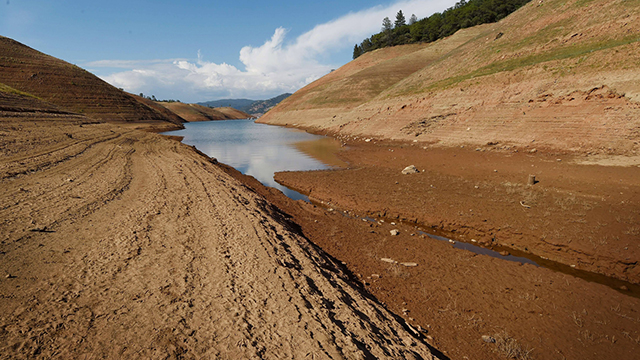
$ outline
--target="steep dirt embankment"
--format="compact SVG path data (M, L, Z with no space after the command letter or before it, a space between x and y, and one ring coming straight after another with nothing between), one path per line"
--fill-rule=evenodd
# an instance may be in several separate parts
M235 109L228 107L211 108L196 104L187 104L179 102L157 102L157 104L167 109L176 114L188 122L220 120L249 119L251 115Z
M66 111L83 114L95 119L106 121L162 121L174 124L173 128L181 128L181 122L174 117L169 117L138 101L130 95L110 85L83 69L59 59L42 53L11 39L0 36L0 82L20 91L31 94Z
M342 267L306 240L286 216L189 147L163 137L109 124L86 124L84 115L61 119L47 113L27 117L8 112L0 114L0 258L0 358L264 358L416 358L433 359L427 345L412 334L410 328L349 280Z
M261 118L260 122L352 135L452 145L471 144L475 145L493 142L521 147L529 145L535 140L535 147L569 151L629 154L640 150L640 74L637 70L637 60L640 55L640 2L636 0L607 1L603 0L547 0L531 2L501 22L462 30L450 37L427 45L415 45L383 49L368 53L297 92Z

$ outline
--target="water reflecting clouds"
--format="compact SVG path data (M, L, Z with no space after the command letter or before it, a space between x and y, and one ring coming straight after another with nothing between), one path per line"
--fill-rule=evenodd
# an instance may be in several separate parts
M183 143L196 146L199 150L223 163L230 165L243 173L254 177L265 185L277 188L282 191L288 196L295 199L306 199L306 197L275 182L273 178L274 173L279 171L312 170L327 169L329 166L297 149L293 144L304 141L318 140L324 137L292 129L262 124L257 124L252 120L230 120L226 121L217 121L186 123L184 130L163 133L167 135L184 136Z

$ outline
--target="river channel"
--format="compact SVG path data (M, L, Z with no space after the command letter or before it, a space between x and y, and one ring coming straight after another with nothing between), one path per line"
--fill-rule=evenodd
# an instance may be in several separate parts
M289 128L255 123L253 119L184 123L185 129L162 133L166 135L179 136L183 137L182 143L194 146L205 154L233 167L244 174L252 176L266 186L277 188L292 199L308 201L308 197L275 182L273 173L283 171L298 171L321 170L343 166L343 164L335 155L340 148L340 144L337 140L323 136L310 134L306 132Z
M251 175L266 186L277 188L291 199L309 201L307 196L277 183L274 179L274 173L282 171L298 171L321 170L344 167L348 166L335 156L340 149L340 143L332 138L308 133L300 130L256 123L251 119L233 120L184 123L185 129L163 133L163 135L178 136L183 137L182 142L188 145L192 145L205 154L233 167L244 174ZM432 239L450 242L454 247L512 262L525 263L550 269L611 287L628 295L640 298L640 286L600 274L581 270L527 253L523 253L513 249L501 248L486 248L473 244L451 240L445 237L418 230L418 232ZM500 253L501 249L509 252L505 255ZM378 221L365 216L364 220Z

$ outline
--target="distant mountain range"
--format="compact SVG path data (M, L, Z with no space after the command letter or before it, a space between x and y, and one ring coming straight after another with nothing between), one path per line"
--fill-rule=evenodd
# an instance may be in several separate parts
M221 107L231 107L257 117L262 115L285 99L293 94L286 93L267 100L234 99L223 99L197 103L201 105L214 108Z

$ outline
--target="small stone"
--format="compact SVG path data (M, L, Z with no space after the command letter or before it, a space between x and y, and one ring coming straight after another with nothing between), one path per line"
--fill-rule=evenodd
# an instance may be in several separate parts
M378 274L372 274L371 277L373 279L379 279L381 276Z
M623 286L620 286L620 290L627 291L629 290L628 287L627 288L624 284Z
M533 148L535 149L532 149L528 152L532 153L536 153L537 151L537 149Z
M394 260L389 258L381 258L380 260L388 263L392 263L394 264L398 262Z
M409 165L411 166L408 166L404 169L402 170L402 174L406 174L404 175L410 174L419 173L419 170L413 165Z
M365 139L365 142L369 142L372 140L370 139Z
M502 256L506 256L510 255L510 253L506 251L502 251L498 253Z
M496 341L493 337L486 335L482 335L482 340L486 343L495 343Z
M400 230L394 229L390 231L390 233L392 236L396 236L399 235L400 232L398 231Z
M418 264L413 262L404 262L400 263L400 264L406 267L414 267L418 266Z
M455 244L455 241L450 239L449 240L448 239L449 243Z

